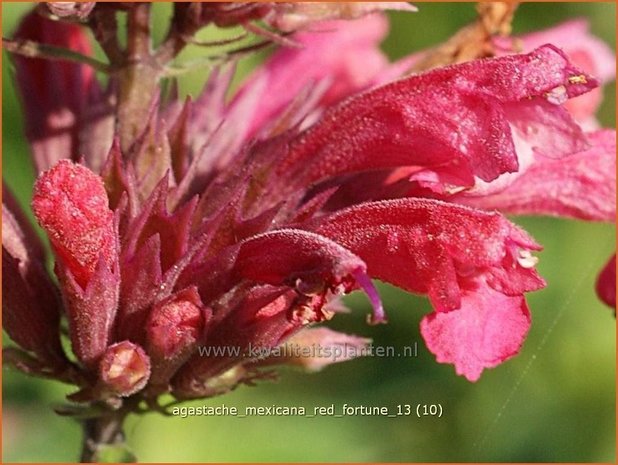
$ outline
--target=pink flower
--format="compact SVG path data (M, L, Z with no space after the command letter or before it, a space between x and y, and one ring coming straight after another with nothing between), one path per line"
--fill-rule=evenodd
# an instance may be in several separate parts
M475 382L483 371L517 355L531 323L525 295L546 285L535 269L538 243L494 209L506 212L555 214L605 220L611 216L613 131L584 132L562 104L597 87L598 81L574 65L560 49L547 44L525 53L445 67L378 86L390 70L376 46L385 29L381 17L369 17L356 24L328 23L336 32L304 32L296 36L305 49L280 50L242 86L229 103L224 99L232 72L219 68L195 102L153 103L142 132L124 152L117 140L106 139L110 151L100 170L62 159L37 179L32 206L37 220L50 238L77 365L72 368L87 374L75 399L86 400L137 395L147 399L169 391L179 399L216 395L265 375L263 368L278 362L299 363L314 369L329 362L283 357L263 358L249 353L252 347L270 350L292 340L301 345L313 340L332 346L344 341L361 348L366 341L310 327L332 317L335 298L361 288L373 306L373 324L387 321L371 277L428 297L435 311L423 319L420 331L439 362L454 363L457 373ZM222 4L201 19L224 22L244 21L266 14L255 5L239 11ZM48 333L27 339L20 322L5 327L17 342L43 359ZM38 315L34 288L21 296L30 314ZM17 221L9 237L28 246L26 230ZM2 249L16 262L22 256L19 247ZM370 59L366 70L358 63L361 52ZM7 271L15 280L18 263ZM37 254L21 260L42 262Z
M616 61L615 54L608 45L589 33L589 25L586 19L575 19L544 31L528 34L516 39L510 46L521 47L524 51L528 51L547 43L553 44L561 48L573 63L588 73L597 78L604 84L615 79L615 65ZM599 87L586 94L571 100L564 105L579 122L591 129L599 128L594 115L602 100L602 89ZM509 45L498 43L502 46Z

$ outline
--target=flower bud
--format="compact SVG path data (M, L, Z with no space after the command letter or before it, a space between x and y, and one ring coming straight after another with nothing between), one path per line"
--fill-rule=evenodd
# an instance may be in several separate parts
M61 160L51 169L42 174L36 182L32 204L34 214L48 236L57 259L56 268L64 300L73 350L79 360L90 368L94 368L109 344L111 330L117 308L120 279L117 263L117 235L114 223L114 214L108 207L108 198L101 178L86 168L66 160Z
M60 303L54 286L44 266L45 257L41 243L26 217L8 189L3 183L2 227L2 320L3 328L13 340L24 349L34 352L39 359L55 366L63 366L66 362L60 343L59 333Z
M15 81L23 104L25 132L30 144L36 169L39 173L49 168L61 158L70 158L74 160L83 155L90 156L81 151L79 145L80 138L93 136L80 133L86 121L85 117L88 109L93 107L93 97L100 92L93 69L85 64L13 55L15 67ZM69 50L84 55L91 55L92 49L84 27L67 21L55 21L45 17L36 11L31 11L21 22L15 34L15 40L28 40Z
M76 18L80 20L85 20L95 6L97 2L47 2L47 6L52 14L61 18Z
M51 169L43 173L35 184L32 208L39 223L48 235L59 262L61 266L70 271L79 285L85 288L93 274L100 257L111 263L115 250L115 240L113 222L113 213L108 206L108 199L102 179L86 168L66 160L61 160Z
M174 373L189 357L202 337L206 321L210 315L210 309L205 309L194 286L183 290L157 304L150 313L146 328L147 338L147 349L152 359L153 365L151 384L166 384Z
M128 341L122 341L109 347L102 358L99 367L99 372L100 380L106 389L117 395L125 397L131 395L140 390L146 385L150 374L150 360L143 349L140 346Z

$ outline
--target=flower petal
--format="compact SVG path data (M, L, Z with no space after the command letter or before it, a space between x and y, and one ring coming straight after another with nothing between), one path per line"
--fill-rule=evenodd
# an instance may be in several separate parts
M103 388L112 394L124 397L130 396L143 388L146 384L150 375L150 360L143 348L129 341L122 341L110 346L106 351L99 364L99 377Z
M497 39L498 51L508 49L522 49L528 51L548 43L553 44L561 48L573 63L587 73L599 79L602 83L606 83L614 79L616 61L615 54L609 46L589 32L589 25L587 19L577 19L568 21L552 28L514 38L518 47L512 43L500 44L506 39ZM574 117L588 127L593 128L598 125L594 119L594 115L602 100L602 89L598 88L586 94L569 101L565 105Z
M516 258L520 251L536 250L540 247L523 232L497 213L489 213L435 200L407 198L387 201L366 203L323 217L308 227L342 245L363 259L367 264L369 275L413 292L428 294L436 311L452 310L460 307L460 281L468 276L485 272L494 277L491 284L497 287L505 286L505 276L514 281L511 292L520 293L541 288L545 284L532 267L524 267Z
M376 323L385 320L381 303L371 282L365 275L366 267L363 261L354 254L332 241L311 232L296 230L279 230L259 235L243 242L240 246L233 273L239 277L273 285L287 285L294 288L302 295L309 297L314 311L320 312L327 299L327 293L339 294L348 292L358 285L366 290L374 307ZM303 315L302 319L315 317L312 315Z
M116 218L108 206L109 202L102 179L86 168L67 160L61 160L52 168L42 174L36 182L32 205L36 218L48 235L57 259L55 270L60 282L65 304L73 350L80 361L90 367L96 364L108 345L117 308L120 283L120 273L118 263L118 225L121 208Z
M474 61L435 70L403 79L353 98L326 112L318 122L291 142L287 155L277 167L272 177L273 188L286 193L329 178L360 171L415 165L458 174L462 185L471 184L473 174L488 182L503 173L517 171L518 163L503 105L528 98L545 97L559 86L567 97L576 96L594 87L596 82L571 65L562 52L551 46L544 46L529 54ZM568 80L574 76L586 76L582 81Z
M310 372L319 371L329 365L350 360L364 354L371 340L364 338L335 331L325 327L318 328L307 328L300 331L285 341L283 345L275 348L272 355L261 363L266 365L283 363L298 366Z
M599 221L613 221L616 213L616 135L614 131L604 130L589 134L590 148L557 160L537 155L532 165L505 188L495 193L487 193L476 195L472 193L464 193L457 197L455 201L488 210L497 209L508 214L537 215L549 215Z
M260 86L262 95L268 90L268 98L261 98L256 104L252 116L248 118L251 122L248 134L254 134L269 121L289 105L297 94L308 85L313 85L325 79L329 80L329 90L323 98L322 104L332 103L347 95L364 88L376 74L388 65L388 60L378 47L379 42L383 39L387 31L388 25L385 17L380 15L371 15L356 21L335 21L321 24L318 32L300 32L294 35L294 41L300 44L299 48L281 48L261 67L243 85L231 105L232 110L245 99L245 94L251 94L256 86Z
M460 308L449 312L434 312L424 318L421 323L421 332L430 351L435 354L438 362L454 364L457 374L465 376L471 382L477 381L485 368L492 368L517 354L529 329L531 320L528 308L523 297L519 296L513 297L506 296L494 290L480 279L470 288L463 291Z
M574 64L604 82L613 80L616 72L615 68L616 58L614 53L608 45L598 38L589 33L589 24L587 19L581 18L568 21L549 29L524 35L517 39L522 40L524 50L531 50L544 44L550 43L559 47L567 54Z

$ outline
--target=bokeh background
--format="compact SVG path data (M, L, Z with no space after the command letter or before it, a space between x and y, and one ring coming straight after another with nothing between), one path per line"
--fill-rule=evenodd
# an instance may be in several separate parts
M355 311L332 320L331 327L373 338L375 344L401 347L418 342L418 358L367 358L336 365L312 375L293 370L282 370L280 382L240 388L229 395L187 405L270 406L274 404L312 407L344 404L394 407L398 404L442 404L443 418L402 417L395 419L376 417L319 418L279 417L204 417L176 418L152 414L130 417L127 426L128 441L141 461L235 461L405 461L512 461L517 462L572 461L615 462L615 320L612 312L598 301L593 290L597 273L615 247L614 226L544 218L519 218L515 220L545 246L538 269L550 285L528 297L533 317L533 326L520 356L485 374L475 384L455 375L452 366L437 364L420 339L418 327L421 317L430 310L428 302L385 285L380 288L390 320L387 326L369 327L363 322L370 307L363 296L351 295L347 300ZM80 427L75 421L56 416L51 408L60 403L71 388L4 369L3 374L3 462L75 461L80 445ZM420 3L418 14L391 14L392 31L382 47L393 59L440 42L476 16L473 3ZM3 54L2 147L3 177L24 203L29 202L33 177L23 136L22 118L11 78L10 61ZM590 22L592 31L615 48L615 3L524 3L517 12L513 32L520 33L544 28L568 19L585 16ZM2 2L2 34L10 36L29 4ZM600 119L605 126L615 126L615 87L608 86ZM182 93L198 93L206 75L203 71L190 74L179 82ZM156 5L155 31L161 35L172 8L168 3ZM244 60L241 76L263 57L257 56ZM191 48L182 58L198 57L201 52ZM211 38L217 33L206 28L200 37Z

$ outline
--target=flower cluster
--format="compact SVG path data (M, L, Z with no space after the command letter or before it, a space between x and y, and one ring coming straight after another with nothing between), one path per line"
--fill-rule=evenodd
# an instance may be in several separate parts
M34 161L38 174L31 208L49 240L55 261L56 284L45 270L45 249L6 189L3 206L3 326L22 350L8 348L4 358L26 372L67 380L80 386L72 400L153 399L167 392L179 399L213 396L263 376L264 369L284 360L252 359L228 352L198 351L199 347L275 348L291 338L299 344L366 344L366 340L314 326L342 310L337 297L362 288L374 307L370 323L385 323L386 315L371 277L428 297L434 311L423 319L420 330L429 350L470 381L518 353L531 324L525 294L546 286L535 268L541 246L503 214L551 215L610 222L615 216L615 131L600 129L593 115L600 101L599 84L613 79L614 53L587 33L584 22L571 22L552 30L519 38L495 38L494 56L409 74L431 51L390 63L377 46L388 30L385 16L368 10L407 5L313 6L302 4L177 4L170 34L160 50L140 49L137 38L123 50L101 31L111 9L129 10L129 26L140 21L139 8L129 4L53 3L52 14L88 21L110 59L119 54L118 70L104 91L88 64L14 56L17 83L21 93ZM224 64L212 73L202 93L195 99L166 98L131 78L134 66L144 66L185 44L186 33L212 23L222 27L239 24L283 44L227 101L234 63ZM92 50L82 25L32 13L22 21L16 39L41 42L89 55ZM598 294L615 307L615 257L599 277ZM61 348L60 323L67 321L72 357ZM316 368L321 362L308 359L284 361ZM256 18L279 30L279 34L255 25Z

